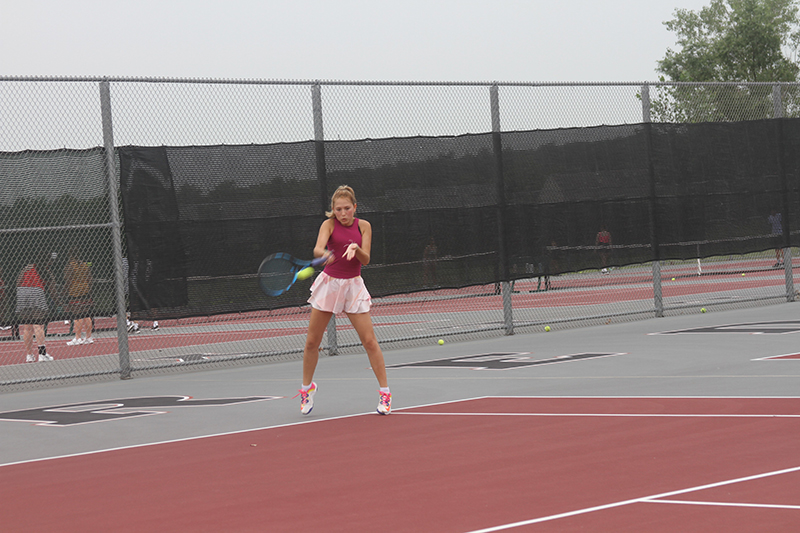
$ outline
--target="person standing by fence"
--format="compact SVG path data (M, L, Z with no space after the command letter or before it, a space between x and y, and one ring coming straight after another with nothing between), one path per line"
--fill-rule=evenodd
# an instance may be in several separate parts
M434 237L431 235L428 245L424 248L423 255L423 283L424 287L428 287L431 285L437 285L437 276L436 272L438 256L438 249Z
M45 342L45 325L47 321L47 315L49 311L45 292L46 288L45 283L39 273L44 263L41 259L34 263L28 264L22 271L18 277L16 290L17 294L16 311L20 324L20 333L26 353L26 362L37 362L52 361L53 357L47 353ZM38 347L38 359L34 347L34 337Z
M6 309L6 305L7 300L5 292L5 283L3 279L3 274L2 267L0 267L0 326L7 327L7 322L9 322L9 317Z
M604 275L609 273L607 267L612 244L612 238L610 233L604 225L600 229L596 236L595 246L597 246L601 261L601 271Z
M11 330L11 334L12 338L16 337L15 332L16 328L15 321L13 314L9 308L9 304L10 300L7 296L5 282L3 278L3 271L1 266L0 269L0 329L5 330Z
M775 243L776 262L772 267L777 268L783 265L783 252L781 239L783 232L781 213L777 212L773 209L768 219L771 229L772 238Z
M64 279L67 290L68 301L66 309L74 323L73 327L76 338L66 343L70 346L93 343L92 334L92 324L91 311L93 307L93 301L91 295L91 263L83 261L77 248L71 248L70 256L64 272Z

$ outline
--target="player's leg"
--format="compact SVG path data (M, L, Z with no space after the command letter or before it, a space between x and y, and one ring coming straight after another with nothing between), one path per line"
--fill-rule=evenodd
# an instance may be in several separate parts
M83 344L82 336L83 324L83 319L73 319L72 324L72 329L74 333L74 339L68 342L67 341L67 345L72 346Z
M301 413L305 415L310 413L314 405L314 397L318 388L313 381L313 378L319 357L319 347L328 324L333 313L327 312L312 308L306 342L304 347L303 370L303 383L298 395L301 396Z
M86 317L84 327L86 334L87 343L93 343L92 335L93 331L93 322L91 317Z
M76 338L85 339L91 338L91 332L90 327L91 321L87 318L82 318L75 321L75 328Z
M348 318L359 336L359 338L367 353L373 371L381 387L387 387L388 383L386 374L384 357L380 346L375 335L370 313L359 313L357 314L348 314Z
M380 386L380 397L377 409L378 413L385 415L390 413L391 409L391 394L388 384L384 357L381 349L374 332L374 328L372 323L370 313L366 313L348 314L348 318L356 331L367 353L371 366Z
M92 329L92 323L90 317L85 317L80 320L80 332L82 337L87 339L91 339Z
M45 328L44 324L37 324L33 326L34 334L38 348L38 361L52 361L53 357L47 354L45 342Z
M33 340L34 336L33 325L27 324L20 324L19 328L27 358L28 363L36 360L35 355L36 353L33 349Z
M308 331L304 349L303 364L303 385L311 385L319 357L319 348L328 324L333 313L327 312L312 308L309 323Z

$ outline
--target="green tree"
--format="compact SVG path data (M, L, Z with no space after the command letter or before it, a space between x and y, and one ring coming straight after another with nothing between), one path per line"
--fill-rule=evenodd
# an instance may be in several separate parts
M797 82L800 66L794 61L800 40L798 9L795 0L711 0L711 4L696 12L684 9L675 10L673 19L664 23L668 29L676 34L679 51L668 49L664 58L658 61L657 71L663 74L661 81L698 82ZM682 122L749 120L773 117L772 86L741 85L695 86L659 86L652 101L651 114L656 121ZM784 86L782 97L785 115L797 115L797 95L795 89Z

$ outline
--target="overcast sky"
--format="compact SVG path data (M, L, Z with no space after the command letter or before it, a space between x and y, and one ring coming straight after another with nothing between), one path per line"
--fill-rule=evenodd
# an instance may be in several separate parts
M293 80L458 81L542 82L547 81L652 81L657 79L656 63L676 41L663 25L679 7L697 11L711 0L182 0L0 0L0 76L100 76Z

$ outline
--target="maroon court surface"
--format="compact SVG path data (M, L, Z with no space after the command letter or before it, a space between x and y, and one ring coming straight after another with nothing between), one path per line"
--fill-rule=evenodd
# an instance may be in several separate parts
M490 397L398 410L386 417L375 414L344 417L0 466L0 506L4 531L197 531L321 531L468 532L472 531L601 532L800 531L800 398L596 398Z

